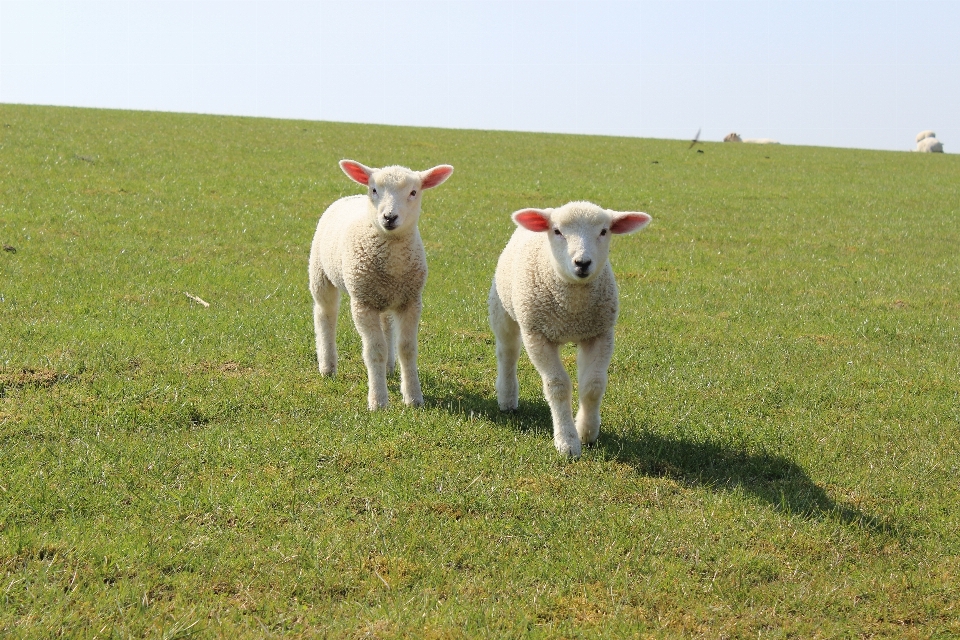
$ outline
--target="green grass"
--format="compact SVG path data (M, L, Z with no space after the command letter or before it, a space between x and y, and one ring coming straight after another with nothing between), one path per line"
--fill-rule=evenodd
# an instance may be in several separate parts
M678 141L420 129L292 121L0 105L0 241L17 250L0 252L0 633L20 637L579 637L955 637L960 634L960 156L702 143L694 151ZM521 360L521 411L509 417L497 412L493 386L495 359L484 303L497 256L513 230L508 214L523 206L554 206L577 198L650 213L655 221L640 234L614 241L612 259L621 289L621 315L599 443L575 463L557 457L538 377L526 357ZM357 190L335 164L345 156L369 165L456 166L452 179L425 198L421 227L431 268L420 335L424 409L402 407L396 378L391 379L391 409L369 414L359 340L344 304L339 331L340 373L333 381L317 374L306 262L315 222L329 202ZM183 292L211 302L204 309Z

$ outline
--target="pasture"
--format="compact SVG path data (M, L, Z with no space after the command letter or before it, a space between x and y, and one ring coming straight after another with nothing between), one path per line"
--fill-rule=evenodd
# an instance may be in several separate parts
M0 105L0 241L10 249L0 252L0 634L22 637L622 638L627 637L955 637L960 629L960 156L834 149L657 140L410 128L209 116ZM495 355L484 304L498 254L514 230L509 214L523 206L557 206L575 198L653 215L651 226L636 235L614 239L610 258L620 286L621 308L599 442L573 463L557 456L538 375L522 356L520 412L502 416L494 398ZM425 194L420 226L430 267L420 331L420 370L426 406L403 408L396 377L390 378L391 408L369 414L360 342L344 303L339 324L340 372L334 380L318 375L305 265L318 216L333 199L360 191L337 167L340 158L423 169L445 162L457 168L448 183Z

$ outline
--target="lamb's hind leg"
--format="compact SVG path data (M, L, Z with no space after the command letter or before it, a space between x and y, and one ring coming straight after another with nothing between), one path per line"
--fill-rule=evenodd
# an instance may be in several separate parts
M544 394L551 409L554 433L554 443L559 453L579 458L581 452L581 442L574 424L572 409L572 387L570 378L563 365L559 351L559 345L535 334L524 332L522 338L529 357L542 377Z
M495 282L488 297L489 324L495 335L496 343L497 374L495 386L499 408L503 411L512 411L518 409L519 391L519 383L517 373L517 367L520 355L522 343L519 325L506 312L496 291Z
M607 384L607 372L613 351L613 333L580 343L578 353L578 385L580 404L576 419L576 428L582 444L591 444L597 441L601 422L600 406Z
M376 310L351 300L351 310L356 327L362 339L363 351L363 358L368 374L368 409L373 410L386 407L389 401L386 380L387 343L380 322L380 312Z
M405 404L413 406L421 406L424 402L417 366L418 348L417 336L422 307L422 302L418 299L401 311L397 312L396 321L399 326L399 358L401 378L401 391Z
M322 273L311 288L314 300L314 319L316 339L316 347L319 369L322 375L334 376L337 368L336 329L340 298L340 292Z

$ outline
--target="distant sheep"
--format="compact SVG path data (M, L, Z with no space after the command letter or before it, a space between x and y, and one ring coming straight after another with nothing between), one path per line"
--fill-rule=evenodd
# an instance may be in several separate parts
M386 374L394 369L397 359L397 335L398 331L402 397L407 405L423 405L423 399L417 368L417 334L422 305L422 293L427 277L426 256L418 228L422 191L442 184L452 174L453 166L442 165L420 172L397 166L374 169L350 160L342 160L339 165L347 176L368 188L367 194L345 197L333 203L320 218L312 244L309 261L309 283L314 302L314 318L318 363L321 374L333 376L337 369L336 326L341 291L350 295L352 317L363 343L363 358L368 374L368 408L374 410L388 405Z
M936 139L936 134L930 130L925 130L916 135L917 146L915 151L919 152L936 153L943 153L943 146L941 142Z
M724 142L740 142L758 144L780 144L778 141L767 138L742 138L738 133L731 133L724 137Z
M920 141L917 145L916 151L920 152L935 153L943 153L943 144L935 138L928 137Z
M517 410L519 395L517 368L522 344L542 378L544 394L551 409L555 447L562 454L578 457L581 453L581 446L597 441L600 425L600 403L607 384L607 370L613 354L615 324L618 311L618 290L608 257L612 235L633 233L647 225L652 217L642 212L613 212L587 202L572 202L556 209L525 209L515 212L512 217L518 226L499 259L488 299L489 321L496 338L497 373L496 390L500 410ZM577 362L580 405L575 422L572 411L572 384L560 357L559 346L570 341L579 345Z

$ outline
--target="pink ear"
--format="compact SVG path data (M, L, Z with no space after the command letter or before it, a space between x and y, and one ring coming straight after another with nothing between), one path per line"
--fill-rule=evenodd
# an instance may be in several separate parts
M623 213L614 213L614 219L610 229L613 234L627 234L632 233L641 229L649 223L652 219L648 214L641 212L627 212Z
M344 159L339 164L344 173L353 180L364 185L368 185L370 176L372 174L372 170L357 162Z
M454 169L451 165L440 165L421 173L422 182L421 189L427 189L435 187L443 183L452 173Z
M550 227L549 217L544 211L537 209L526 209L515 212L512 216L515 223L531 231L538 232L547 231Z

